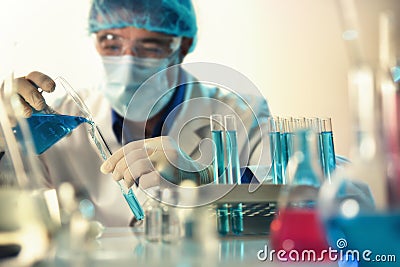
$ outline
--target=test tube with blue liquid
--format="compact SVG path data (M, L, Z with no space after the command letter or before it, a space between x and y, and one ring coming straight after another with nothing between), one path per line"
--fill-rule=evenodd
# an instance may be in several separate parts
M331 176L334 171L336 168L336 161L335 154L333 137L332 126L331 118L322 118L320 119L321 131L321 142L323 165L323 172L326 179L331 180Z
M323 146L321 128L321 122L320 118L316 117L308 117L310 118L306 118L306 127L310 129L315 132L317 136L318 146L317 146L319 158L318 159L322 172L324 168L324 167Z
M131 188L128 189L126 185L123 180L117 182L123 195L131 210L137 220L143 220L145 215L142 207ZM111 150L103 137L97 126L92 122L92 126L90 131L89 131L92 138L103 160L107 160L112 154Z
M234 115L227 115L223 117L225 121L226 139L227 162L227 166L228 180L229 184L241 184L241 179L239 157L237 139L237 132L236 119ZM231 222L232 232L237 235L241 234L243 231L243 222L242 203L238 203L236 204L231 204Z
M283 184L282 159L282 155L281 136L279 124L279 117L268 117L268 127L270 142L270 151L272 160L270 176L271 174L273 181L274 184Z
M285 184L287 183L287 175L286 171L290 156L293 150L293 132L291 129L291 119L290 117L288 118L280 118L280 135L281 151L282 177L282 183Z
M294 122L293 118L290 117L285 120L284 133L286 141L287 155L288 163L294 152Z
M227 184L226 174L225 169L224 141L224 123L222 115L218 114L210 115L210 124L213 143L213 156L214 184ZM216 214L217 212L217 225L219 234L224 235L229 234L229 219L228 204L221 204L217 206Z

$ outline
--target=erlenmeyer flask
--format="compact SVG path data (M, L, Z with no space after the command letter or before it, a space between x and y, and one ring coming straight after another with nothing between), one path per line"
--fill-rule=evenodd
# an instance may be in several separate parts
M82 123L91 123L92 119L87 107L80 99L78 95L63 77L59 77L54 80L56 84L55 91L49 94L43 93L48 106L42 111L33 113L27 120L33 139L36 153L41 154L61 139L67 135ZM69 101L73 101L75 104L74 108L70 110L69 114L62 114L57 111Z
M322 176L321 169L319 165L318 140L317 135L312 130L303 128L296 131L294 135L295 151L288 165L289 184L281 190L278 206L279 210L277 216L271 224L271 244L276 251L283 250L288 253L293 250L300 252L311 249L318 255L328 247L325 237L325 232L322 224L319 218L317 207L317 202L319 189L322 182Z

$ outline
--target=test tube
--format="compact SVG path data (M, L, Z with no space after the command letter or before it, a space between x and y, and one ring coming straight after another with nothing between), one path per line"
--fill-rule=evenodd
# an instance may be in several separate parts
M128 189L124 181L121 180L117 182L123 195L131 210L137 220L143 220L144 216L144 212L141 206L132 189L133 188ZM112 154L110 148L106 142L100 131L93 121L91 123L91 127L90 134L103 160L107 160Z
M240 166L239 159L237 139L237 132L236 119L234 115L227 115L223 117L225 121L226 139L227 162L228 182L231 184L241 184ZM241 234L243 231L243 224L242 203L231 204L231 220L232 232L237 235Z
M271 174L273 179L273 183L276 184L281 184L283 183L281 158L282 158L280 129L279 124L279 117L269 117L268 120L268 127L270 142L270 151L272 160L271 169Z
M321 137L323 165L323 171L325 178L331 181L331 176L334 171L336 168L336 162L333 137L332 126L331 118L322 118L320 119L321 125Z
M294 142L293 138L294 134L294 122L293 118L288 118L286 121L285 127L286 139L287 146L288 162L292 156L294 151ZM287 179L286 180L287 182Z
M280 133L281 153L282 175L282 183L285 184L287 183L286 170L287 166L290 156L290 154L293 149L292 139L291 135L293 134L291 130L291 118L289 117L287 118L280 118L280 124L279 122L280 129Z
M214 184L227 184L225 169L224 143L223 138L224 129L223 124L223 119L222 115L218 114L210 115L210 123L212 138L214 144L213 149L213 154L214 158L213 162L214 172ZM217 206L216 214L217 212L217 225L219 234L224 235L229 234L229 223L228 204L221 204Z
M322 172L324 168L323 144L321 129L321 119L317 117L308 117L310 118L306 118L307 122L307 127L316 133L318 138L318 148L319 162Z

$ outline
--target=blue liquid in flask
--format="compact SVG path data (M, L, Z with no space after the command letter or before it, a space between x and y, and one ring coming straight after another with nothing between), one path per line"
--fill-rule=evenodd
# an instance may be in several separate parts
M89 122L86 118L75 116L64 115L54 114L46 114L36 113L27 119L28 125L30 129L34 142L35 150L37 154L41 154L53 145L72 131L78 126L83 123Z
M314 158L313 152L308 141L308 137L311 133L307 130L301 130L296 133L296 137L298 140L298 146L297 150L302 153L302 156L298 163L296 170L294 174L292 184L295 185L307 185L316 187L320 187L320 180L318 174L314 170L312 162Z

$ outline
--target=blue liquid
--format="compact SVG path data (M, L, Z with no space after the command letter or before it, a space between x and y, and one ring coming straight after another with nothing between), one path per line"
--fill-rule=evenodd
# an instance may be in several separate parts
M286 133L287 152L288 156L288 161L289 161L294 152L294 142L293 137L294 139L294 134L292 133Z
M240 204L233 204L231 208L231 220L232 232L237 235L238 235L242 233L244 229L243 224L243 218L242 207L242 203L238 203Z
M280 137L281 145L281 155L282 173L282 183L285 184L286 184L286 170L289 158L288 141L288 133L282 133Z
M225 168L223 138L223 131L212 131L212 139L215 145L214 154L214 182L217 184L227 184L225 173ZM228 208L227 204L223 204L217 207L217 226L219 234L224 235L229 234L229 221Z
M88 120L82 117L70 116L66 115L50 114L43 114L37 113L28 118L27 121L33 138L35 150L37 154L41 154L57 142L64 137L81 124L85 122L89 122Z
M217 184L226 184L224 155L223 136L223 131L212 131L212 139L215 145L215 148L213 152L214 154L214 162L213 160L214 168L214 182Z
M281 145L280 138L281 140L280 133L278 132L273 132L269 134L270 136L270 150L272 161L272 167L271 165L272 170L271 174L272 174L274 184L282 184L283 182L282 164L281 161L282 156Z
M295 185L307 185L317 187L317 188L321 186L320 180L316 172L314 171L312 163L313 156L319 157L316 155L312 155L309 145L308 140L309 131L298 131L296 134L296 138L298 138L299 147L298 148L299 151L302 152L303 156L302 160L299 162L292 182Z
M221 235L227 235L229 232L229 222L228 205L226 204L221 204L217 209L217 223L218 233Z
M130 208L134 215L137 220L142 220L144 217L144 212L140 204L137 199L132 190L132 188L130 188L127 194L123 194Z
M239 161L237 139L237 135L236 131L226 131L226 143L228 166L228 180L231 185L236 183L241 184L240 166ZM231 210L231 222L232 232L238 235L243 232L243 220L242 207L242 203L232 205Z
M336 168L336 164L335 153L334 148L333 135L331 131L327 132L322 132L321 134L322 146L322 156L323 168L324 176L328 179L330 179L331 175L335 169Z
M226 131L226 143L227 156L228 166L227 170L228 174L228 183L230 184L241 183L240 178L240 166L238 154L238 149L236 131Z

